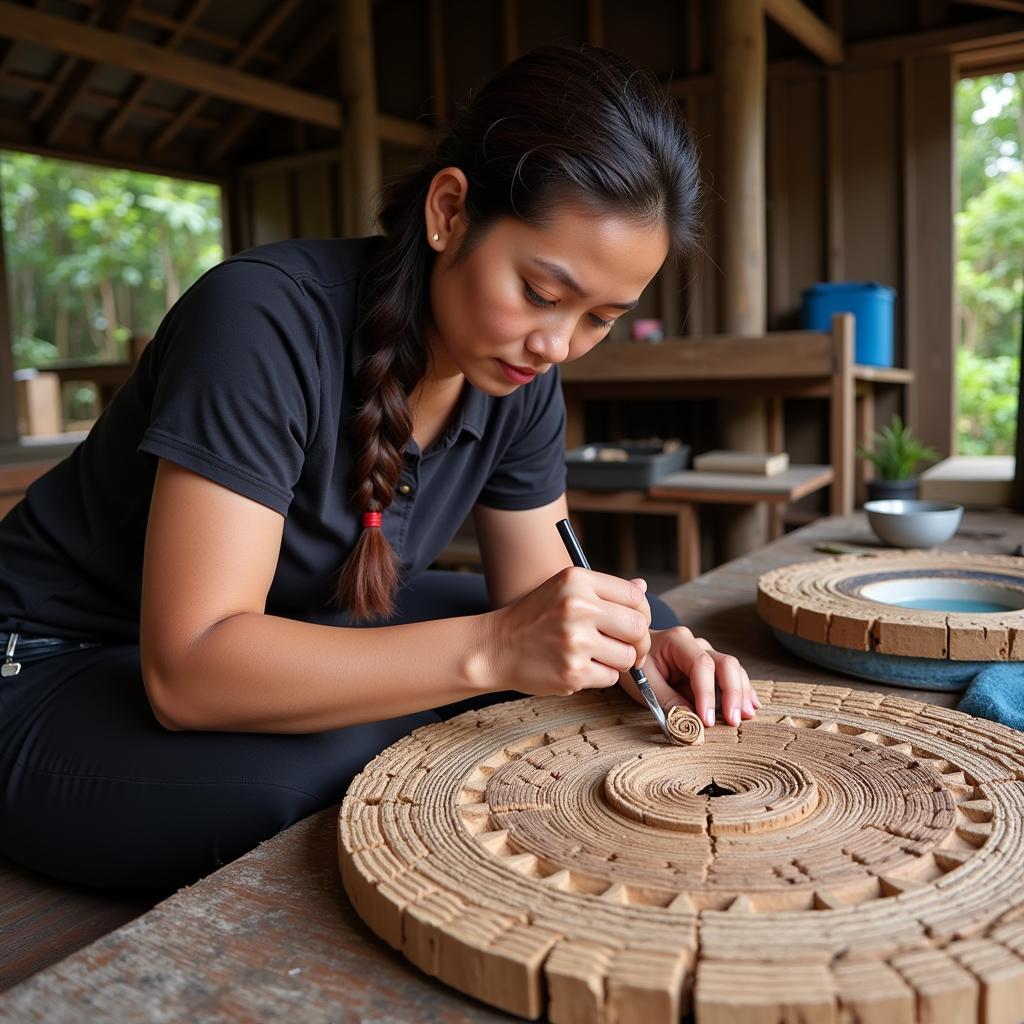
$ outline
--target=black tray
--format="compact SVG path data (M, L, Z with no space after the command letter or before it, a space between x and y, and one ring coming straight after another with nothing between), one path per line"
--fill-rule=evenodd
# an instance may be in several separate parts
M568 488L595 490L646 489L662 476L685 468L688 462L690 449L687 444L666 453L661 446L626 441L614 443L595 443L568 450L566 454ZM621 461L600 461L599 452L609 449L626 450L627 458Z

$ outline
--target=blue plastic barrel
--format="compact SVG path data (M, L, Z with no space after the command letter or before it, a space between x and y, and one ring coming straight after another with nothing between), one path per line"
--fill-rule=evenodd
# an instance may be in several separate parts
M884 366L893 366L893 329L895 289L875 282L836 282L814 284L802 292L802 328L810 330L830 330L833 313L848 312L855 316L855 363Z

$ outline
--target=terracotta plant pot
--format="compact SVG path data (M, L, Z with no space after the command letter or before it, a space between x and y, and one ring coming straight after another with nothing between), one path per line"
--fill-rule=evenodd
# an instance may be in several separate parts
M918 479L914 477L905 479L875 479L867 481L868 500L900 499L909 500L916 499L918 495Z

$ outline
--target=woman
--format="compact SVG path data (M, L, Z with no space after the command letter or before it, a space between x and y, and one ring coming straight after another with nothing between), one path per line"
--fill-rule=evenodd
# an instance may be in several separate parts
M722 715L732 725L755 714L758 699L739 664L680 626L659 601L653 623L643 583L572 568L553 524L565 516L562 403L556 366L587 353L637 300L669 254L686 254L697 231L698 172L692 143L674 105L653 80L607 50L544 48L507 66L474 97L426 164L386 191L380 238L282 242L241 253L205 275L170 311L133 374L75 452L36 483L0 526L0 639L9 653L0 691L0 849L11 858L64 879L123 889L187 883L338 797L370 757L409 731L482 701L621 685L637 699L625 669L641 663L662 703L694 706L710 725L719 687ZM469 512L474 513L487 580L424 572Z

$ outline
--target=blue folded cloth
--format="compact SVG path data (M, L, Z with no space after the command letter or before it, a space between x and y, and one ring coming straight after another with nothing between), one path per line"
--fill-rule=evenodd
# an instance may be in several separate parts
M975 716L995 721L1015 729L1024 731L1024 662L997 662L981 670L969 685L958 706L959 710Z

